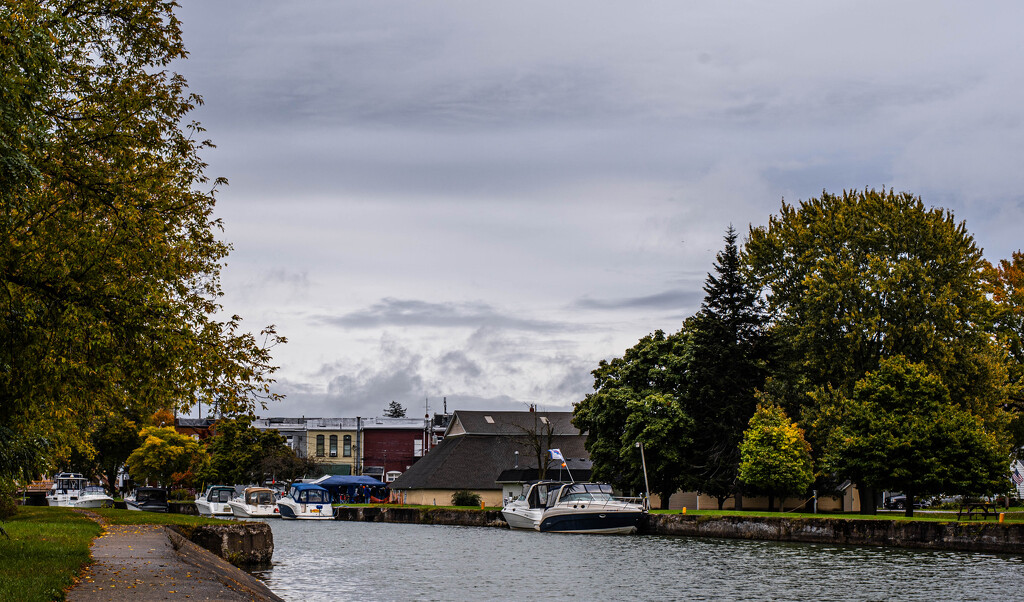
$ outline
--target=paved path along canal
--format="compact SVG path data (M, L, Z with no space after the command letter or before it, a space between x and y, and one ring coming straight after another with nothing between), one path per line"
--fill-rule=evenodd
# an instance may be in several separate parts
M95 563L87 569L66 599L75 602L161 600L281 600L257 580L187 541L176 537L173 544L167 532L162 526L138 525L106 525L104 534L93 542L92 553Z

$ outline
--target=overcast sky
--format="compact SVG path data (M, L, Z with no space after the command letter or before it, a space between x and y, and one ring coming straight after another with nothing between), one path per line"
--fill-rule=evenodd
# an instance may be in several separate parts
M376 416L395 399L416 415L443 409L510 409L567 410L593 388L591 370L656 329L675 331L700 306L702 284L730 223L741 232L766 222L782 203L865 186L910 191L964 219L990 261L1020 249L1024 220L1023 3L903 2L398 2L183 0L179 12L191 58L174 66L206 104L194 113L218 148L205 153L209 175L231 181L218 195L218 212L234 250L223 273L225 310L242 315L251 330L273 323L290 342L274 350L281 401L259 415Z

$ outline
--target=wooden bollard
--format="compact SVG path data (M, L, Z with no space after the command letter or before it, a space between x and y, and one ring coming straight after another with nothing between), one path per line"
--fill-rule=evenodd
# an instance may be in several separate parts
M686 507L682 507L682 514L686 514L687 510L687 508Z
M999 523L1003 523L1004 521L1005 513L1000 513L999 516Z

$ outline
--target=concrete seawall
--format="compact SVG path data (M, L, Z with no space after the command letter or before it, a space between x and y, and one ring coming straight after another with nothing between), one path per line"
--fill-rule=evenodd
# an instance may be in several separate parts
M732 516L689 516L677 514L649 514L641 527L641 532L649 534L769 540L795 542L879 546L942 550L953 550L1018 554L1024 552L1024 524L1017 523L975 522L901 521L878 519L756 517Z
M239 567L252 568L270 565L274 549L273 531L268 523L256 522L244 522L240 521L221 525L202 525L192 528L177 526L168 527L193 543Z
M335 520L366 522L380 522L491 527L508 527L499 511L491 510L409 507L340 507L335 509Z
M833 517L809 518L686 515L678 514L648 514L640 524L640 534L763 540L808 543L900 547L906 548L1024 554L1024 523L909 521ZM336 520L352 521L455 525L509 528L498 510L489 510L410 507L344 507L335 509Z

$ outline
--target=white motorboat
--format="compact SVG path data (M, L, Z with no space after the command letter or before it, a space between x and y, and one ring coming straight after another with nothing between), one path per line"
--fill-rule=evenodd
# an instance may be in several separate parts
M200 515L209 516L231 516L233 513L229 503L236 495L234 487L217 485L212 485L204 492L196 497L195 501L196 509Z
M281 517L285 519L334 519L329 492L324 488L317 485L305 483L296 483L291 486L287 495L278 500L277 504Z
M539 483L534 485L528 493L510 504L502 512L511 528L530 529L547 532L626 534L636 532L641 518L647 511L644 505L613 497L612 486L602 483ZM531 501L531 495L536 485L546 485L546 500L541 497L542 490L538 488L535 496Z
M148 487L140 487L124 498L128 510L159 512L168 512L168 499L167 492L164 488Z
M59 506L79 508L99 508L113 505L113 498L107 494L103 488L97 485L86 485L87 481L81 473L58 473L46 498L48 506Z
M278 497L273 490L265 487L250 487L245 489L242 495L231 500L228 503L234 516L240 518L271 518L281 516L277 504Z
M98 485L86 485L82 490L78 500L73 506L77 508L91 508L112 507L114 503L113 497L109 495L103 487Z
M565 483L554 481L540 481L531 484L524 493L504 506L501 514L512 529L538 530L545 509L549 491L556 491Z

